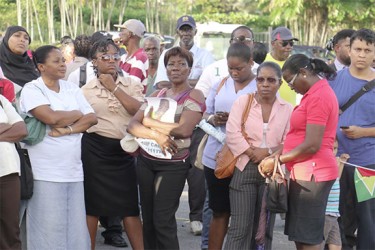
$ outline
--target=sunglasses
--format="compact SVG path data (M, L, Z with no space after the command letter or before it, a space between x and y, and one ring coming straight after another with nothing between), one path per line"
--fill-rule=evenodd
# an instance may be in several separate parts
M233 36L232 41L244 43L245 42L251 42L255 39L243 36L238 36L240 37L234 37Z
M279 80L281 79L276 78L268 77L270 78L258 77L256 79L257 83L263 84L266 80L268 83L274 84Z
M281 44L283 46L281 47L285 47L289 44L292 48L294 44L294 41L291 41L283 40Z
M111 55L105 54L98 57L98 59L101 59L103 61L110 61L111 59L115 61L117 61L121 59L121 56L118 54Z

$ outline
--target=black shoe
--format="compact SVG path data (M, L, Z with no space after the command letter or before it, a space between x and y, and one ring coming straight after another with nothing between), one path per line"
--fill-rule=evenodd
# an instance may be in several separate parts
M126 241L122 236L123 235L116 234L114 234L105 238L104 244L110 245L116 247L128 247L128 245Z

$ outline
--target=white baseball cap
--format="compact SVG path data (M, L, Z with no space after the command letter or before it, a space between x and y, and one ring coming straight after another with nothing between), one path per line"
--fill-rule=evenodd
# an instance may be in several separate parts
M133 33L135 35L141 38L143 38L144 34L146 31L144 24L139 20L134 19L130 19L128 20L122 24L115 24L114 27L125 29L127 29Z

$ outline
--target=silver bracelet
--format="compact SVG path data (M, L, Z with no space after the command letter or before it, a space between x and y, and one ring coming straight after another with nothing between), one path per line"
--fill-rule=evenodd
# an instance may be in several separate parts
M66 127L69 128L70 132L69 135L73 133L73 128L69 125Z
M114 95L117 90L118 90L119 86L118 84L113 91L111 93Z

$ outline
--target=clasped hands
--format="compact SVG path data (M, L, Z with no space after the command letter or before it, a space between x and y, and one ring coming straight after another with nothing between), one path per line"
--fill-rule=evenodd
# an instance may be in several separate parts
M152 129L151 136L158 144L160 147L164 155L166 155L166 152L169 152L172 156L176 153L178 152L178 147L173 137L171 137L167 131L161 129L155 128L154 128L150 125L154 122L160 122L152 117L153 110L152 106L150 109L144 117L142 121L142 124L146 127Z
M261 175L265 178L270 178L273 174L274 169L275 165L275 161L279 161L279 155L277 154L273 154L275 155L271 155L263 159L258 166L258 170Z

